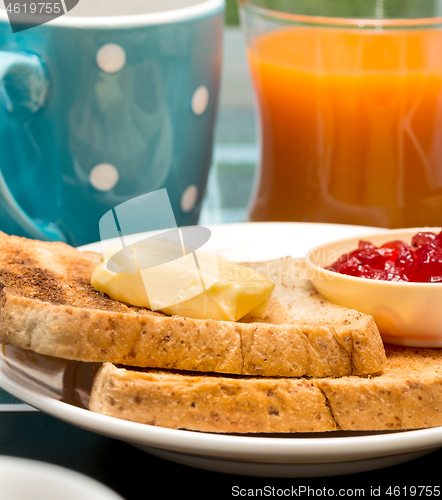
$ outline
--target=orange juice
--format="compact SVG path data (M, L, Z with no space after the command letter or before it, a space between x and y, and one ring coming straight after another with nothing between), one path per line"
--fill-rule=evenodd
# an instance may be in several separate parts
M250 215L251 220L331 222L370 225L387 227L442 226L442 30L406 29L394 30L312 27L290 27L260 35L249 44L248 53L259 111L261 143L261 167Z

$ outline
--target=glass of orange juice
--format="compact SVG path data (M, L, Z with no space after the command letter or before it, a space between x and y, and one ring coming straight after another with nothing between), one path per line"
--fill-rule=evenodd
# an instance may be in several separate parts
M260 148L260 165L251 202L249 218L253 221L293 221L341 223L389 227L442 226L442 0L239 0L242 27L246 36L248 57L256 101Z

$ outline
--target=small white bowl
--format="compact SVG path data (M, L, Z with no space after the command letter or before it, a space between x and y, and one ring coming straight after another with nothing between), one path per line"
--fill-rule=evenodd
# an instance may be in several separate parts
M364 235L321 245L310 250L305 257L308 273L316 290L332 302L372 315L378 327L384 342L401 345L421 347L442 347L442 283L391 282L350 276L324 269L345 253L357 249L359 240L369 241L377 246L393 240L401 240L410 244L413 235L421 231L439 233L442 228L424 227L390 230L372 235Z
M107 500L124 500L121 496L103 484L89 477L75 471L56 465L31 459L6 456L0 456L0 499L5 500L23 500L27 499L38 500L78 500L82 499Z

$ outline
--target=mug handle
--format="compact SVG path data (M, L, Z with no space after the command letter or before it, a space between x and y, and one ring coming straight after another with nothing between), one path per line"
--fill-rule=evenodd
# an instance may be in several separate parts
M7 93L7 99L6 107L12 119L20 116L34 114L43 107L46 99L48 87L48 80L44 66L39 57L31 53L0 51L0 86L5 78L11 78ZM0 163L0 210L9 217L23 235L31 238L43 240L67 240L54 224L46 223L38 223L30 218L19 205L7 185L1 170L1 161Z

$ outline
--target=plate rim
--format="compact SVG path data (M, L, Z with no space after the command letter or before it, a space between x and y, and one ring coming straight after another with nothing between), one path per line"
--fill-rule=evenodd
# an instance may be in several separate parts
M284 227L314 227L317 229L323 227L340 229L345 228L351 230L349 231L356 230L361 231L361 236L389 230L384 228L372 226L330 223L312 222L266 221L261 222L237 222L213 224L205 224L204 227L217 230L229 230L243 228L265 228L274 227L280 230ZM102 241L104 242L97 241L75 247L80 250L90 250L104 243L115 243L120 244L120 238L118 237L109 239ZM161 230L157 230L155 231L145 231L129 235L128 238L145 237L150 234L154 234L163 231Z

